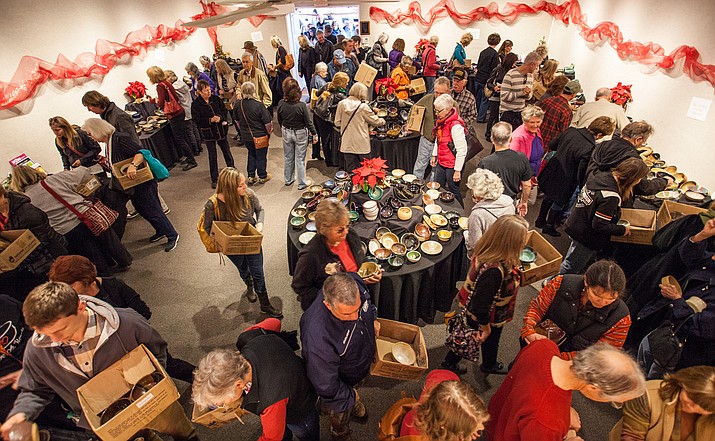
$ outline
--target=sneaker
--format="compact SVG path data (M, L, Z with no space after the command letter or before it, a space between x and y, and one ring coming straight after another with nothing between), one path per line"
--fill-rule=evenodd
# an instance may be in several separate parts
M257 178L253 177L249 177L246 179L246 183L250 186L254 185L257 181Z
M481 370L482 372L488 374L504 375L508 374L508 370L504 365L502 362L497 361L493 367L489 369L483 367L482 365Z
M186 156L182 156L179 160L178 162L180 165L184 165L187 164L187 158Z
M149 238L149 242L152 243L154 243L166 238L166 235L164 234L157 233Z
M170 252L175 249L179 240L179 236L177 233L177 236L173 239L169 239L165 247L164 251L166 252Z
M269 173L268 172L265 178L258 178L257 183L263 184L271 180L272 179L272 175Z
M368 413L366 408L362 401L358 399L355 403L351 411L351 417L361 422L367 421L368 417Z
M303 190L308 187L308 186L304 184L301 184L297 186L298 191L299 190Z
M287 186L292 186L294 182L295 181L291 181L289 182L285 182L284 185Z
M198 165L195 161L191 163L187 163L182 169L183 171L187 171L197 167Z
M127 214L127 219L132 219L138 216L139 215L138 212L134 211Z
M217 182L212 182L211 184L211 188L214 189L218 188L217 187Z
M458 375L462 375L466 373L467 372L467 368L458 364L449 364L443 361L440 365L440 369L443 369L451 371Z
M283 316L282 311L279 310L273 307L273 306L269 304L265 306L261 305L260 310L261 314L264 314L270 317L279 319L284 317Z

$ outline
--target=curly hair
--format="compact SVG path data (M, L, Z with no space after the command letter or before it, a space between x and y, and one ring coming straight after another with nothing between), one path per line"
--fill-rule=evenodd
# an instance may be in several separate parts
M285 102L290 103L296 103L300 101L302 94L301 88L298 83L293 77L288 77L283 81L282 85L284 97L283 98Z
M496 200L501 196L504 190L504 186L498 175L491 171L486 169L477 169L474 173L470 175L467 181L467 186L472 192L475 197L484 200Z
M417 406L414 424L417 429L430 440L437 441L464 441L471 440L475 432L479 432L489 416L485 405L481 398L475 393L469 385L463 382L453 380L442 382L431 391L428 397Z

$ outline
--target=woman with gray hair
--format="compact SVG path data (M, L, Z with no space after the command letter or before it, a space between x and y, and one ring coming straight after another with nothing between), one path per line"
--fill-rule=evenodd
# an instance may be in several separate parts
M238 101L234 112L240 128L241 139L248 151L247 170L247 182L249 186L258 183L264 183L270 180L272 176L266 171L268 147L257 148L254 139L270 135L272 124L272 117L264 105L256 99L256 86L251 82L244 82L241 86L242 99Z
M247 411L260 416L263 433L260 439L280 440L296 438L301 441L318 441L320 437L319 417L316 406L318 396L307 376L304 362L284 340L269 331L266 335L258 335L248 340L242 338L247 332L242 333L237 344L239 351L224 349L213 350L201 360L195 372L192 387L192 398L200 408L207 409L239 407ZM261 328L269 319L247 330Z
M389 76L389 56L384 46L388 43L389 37L386 33L382 32L370 51L368 53L366 57L366 61L369 65L378 70L376 79L384 78Z
M326 79L328 75L328 69L327 64L321 61L315 65L315 71L310 81L309 86L309 90L319 90L329 82Z
M514 201L508 196L503 194L504 186L499 176L487 169L478 169L467 179L467 186L472 195L472 199L475 204L469 216L468 225L468 230L464 232L465 244L470 260L476 242L493 223L501 216L515 214Z
M510 145L510 149L523 153L529 161L534 176L538 176L544 152L544 147L543 140L541 136L540 127L543 121L544 116L544 112L539 106L527 105L521 112L521 116L523 123L512 132L512 141Z
M456 199L461 203L462 199L459 184L461 180L461 172L465 161L468 148L466 141L466 131L465 124L459 115L453 97L447 93L436 98L434 102L434 108L436 119L433 132L436 136L430 163L434 170L434 180L454 193Z
M185 65L185 70L190 77L192 83L191 92L195 97L197 82L200 80L204 80L208 82L211 88L212 94L217 94L216 87L216 83L205 73L200 71L198 67L192 62L190 62Z
M367 86L361 83L355 83L350 89L348 98L340 101L335 112L334 125L340 132L340 151L344 157L345 170L351 171L359 167L362 160L368 156L371 150L369 132L370 126L381 126L385 124L385 120L377 116L372 109L366 102L368 93Z

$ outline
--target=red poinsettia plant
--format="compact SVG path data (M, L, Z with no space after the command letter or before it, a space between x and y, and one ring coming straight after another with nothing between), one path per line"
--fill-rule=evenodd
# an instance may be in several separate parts
M361 163L361 167L353 170L352 182L354 186L359 186L366 192L370 189L374 189L375 185L376 185L385 178L387 168L386 161L380 157L364 159Z
M129 87L125 88L125 92L133 99L136 100L142 98L146 95L146 86L138 80L133 82L129 82Z
M398 85L391 77L387 77L375 81L375 92L381 96L384 97L389 94L394 94L395 91Z
M421 38L415 46L415 50L419 53L423 52L427 47L429 44L429 40L425 39L426 38Z
M625 85L620 82L616 86L610 89L612 92L611 100L610 101L624 107L628 103L633 101L631 91L632 85Z

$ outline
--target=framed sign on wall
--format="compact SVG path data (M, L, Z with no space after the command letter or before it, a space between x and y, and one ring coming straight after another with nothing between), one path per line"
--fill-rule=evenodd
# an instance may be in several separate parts
M360 21L360 35L370 35L370 22L368 21Z

